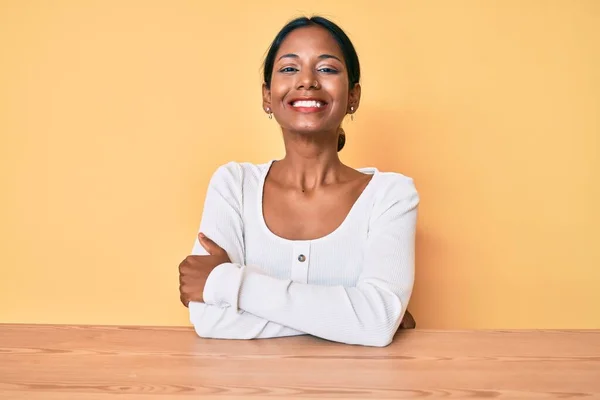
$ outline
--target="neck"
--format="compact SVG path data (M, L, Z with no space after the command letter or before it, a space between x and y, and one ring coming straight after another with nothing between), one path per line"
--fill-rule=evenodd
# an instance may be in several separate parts
M286 154L284 158L277 163L277 170L275 178L286 186L295 188L304 191L312 191L320 186L338 181L340 177L343 166L339 158L337 150L337 136L333 134L311 134L309 138L301 137L307 135L296 135L283 132Z

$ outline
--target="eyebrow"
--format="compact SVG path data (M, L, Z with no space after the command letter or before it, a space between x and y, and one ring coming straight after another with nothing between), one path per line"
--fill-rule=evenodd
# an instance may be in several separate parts
M342 62L339 58L333 55L329 54L323 54L318 57L320 59L327 59L332 58ZM300 57L296 54L292 53L287 53L289 54L285 54L280 57L279 57L278 61L284 58L298 58Z

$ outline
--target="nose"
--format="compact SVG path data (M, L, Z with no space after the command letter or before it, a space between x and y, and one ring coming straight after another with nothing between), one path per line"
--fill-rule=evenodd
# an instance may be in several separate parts
M298 77L297 85L296 86L298 90L301 89L307 90L312 89L319 89L319 83L316 76L312 70L313 69L305 69L297 75Z

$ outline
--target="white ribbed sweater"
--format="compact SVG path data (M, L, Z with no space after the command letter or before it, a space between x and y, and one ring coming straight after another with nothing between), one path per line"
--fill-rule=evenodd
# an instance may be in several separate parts
M358 169L373 176L341 225L328 235L314 240L289 240L277 236L269 230L263 218L262 199L264 182L272 162L264 164L229 163L218 168L210 182L204 207L200 230L226 250L232 262L219 265L209 275L203 294L205 303L191 302L189 308L191 321L200 337L246 339L310 334L329 340L351 344L385 346L390 343L406 310L414 283L415 230L419 198L412 179L397 173L381 172L374 168ZM193 255L207 255L197 239L192 251Z

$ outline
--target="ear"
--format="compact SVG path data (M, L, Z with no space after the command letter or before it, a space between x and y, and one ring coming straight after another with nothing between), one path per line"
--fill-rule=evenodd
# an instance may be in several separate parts
M268 113L267 109L270 109L272 113L271 98L271 92L269 88L268 88L266 84L263 84L262 88L263 106L263 110L267 113Z
M359 83L356 83L353 88L351 88L349 92L348 105L347 113L352 114L350 113L355 113L358 109L360 104L361 92L361 87ZM351 111L351 107L353 107L353 111Z

